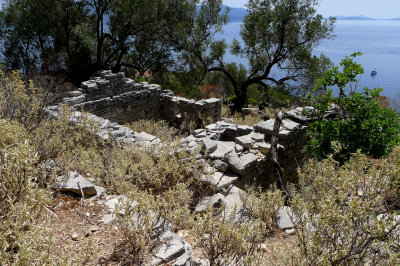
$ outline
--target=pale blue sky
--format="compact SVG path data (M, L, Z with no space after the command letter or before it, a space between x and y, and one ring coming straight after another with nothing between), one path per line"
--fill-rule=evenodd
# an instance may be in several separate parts
M321 0L318 9L319 13L325 16L336 16L340 15L347 16L353 16L364 15L369 17L382 18L389 18L400 17L400 0ZM226 5L234 7L244 7L248 0L223 0Z

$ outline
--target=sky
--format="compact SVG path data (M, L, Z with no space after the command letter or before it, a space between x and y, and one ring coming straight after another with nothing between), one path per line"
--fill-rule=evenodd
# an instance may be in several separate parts
M400 0L320 0L320 5L318 8L319 13L326 17L331 16L357 16L362 15L370 17L379 18L395 18L400 17ZM223 0L226 5L233 7L244 7L248 0Z

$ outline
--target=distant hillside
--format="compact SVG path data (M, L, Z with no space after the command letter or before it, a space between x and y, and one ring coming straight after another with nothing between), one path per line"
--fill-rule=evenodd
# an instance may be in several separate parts
M229 22L242 22L244 18L247 14L247 10L243 8L236 8L230 7L229 18Z
M247 10L243 8L237 8L231 7L224 5L224 7L228 7L230 8L229 17L229 22L242 22L247 13ZM197 6L198 10L200 9L200 5Z
M375 20L375 18L368 17L361 15L359 16L336 16L337 20Z

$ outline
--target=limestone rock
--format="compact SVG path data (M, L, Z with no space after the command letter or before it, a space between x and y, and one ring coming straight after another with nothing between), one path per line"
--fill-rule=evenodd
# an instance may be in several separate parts
M244 149L243 146L242 146L238 144L236 144L235 147L235 151L238 153L242 153Z
M96 197L100 198L101 199L107 198L105 197L107 196L106 189L103 187L99 186L95 186L96 192Z
M195 209L195 212L202 213L200 212L204 212L207 210L207 206L209 205L213 208L217 208L221 207L224 203L224 199L225 197L220 193L219 193L212 196L203 198L198 204Z
M293 221L292 223L291 217L294 217L292 211L290 207L286 206L282 207L278 210L276 220L276 225L280 228L284 230L293 228L294 226Z
M217 149L217 142L208 138L204 138L201 140L203 144L202 149L204 153L209 154L210 154L216 151Z
M210 264L209 260L205 259L202 259L195 257L193 258L192 259L192 266L210 266Z
M76 97L82 95L82 92L78 90L74 90L76 91L71 91L68 93L70 97Z
M194 130L193 135L198 138L202 138L206 137L206 130L204 129L196 129L198 130Z
M228 169L228 165L224 162L220 160L216 160L212 162L213 165L215 169L219 170L220 171L224 172Z
M58 185L59 188L61 192L71 192L81 196L83 191L84 196L89 196L96 195L97 191L94 185L89 181L83 177L78 173L74 171L70 171L70 176L66 183L62 183Z
M227 188L231 185L239 181L239 176L232 173L225 173L216 185L217 189L221 190L225 188Z
M247 170L252 168L256 165L258 160L258 156L257 156L252 153L248 153L240 157L240 159L244 168L244 170Z
M96 232L100 230L100 228L98 226L94 225L90 227L89 231L93 233L94 232Z
M252 148L258 150L263 153L268 153L271 148L271 144L270 143L260 142L256 142L253 146Z
M240 194L245 192L237 187L233 186L230 190L228 194L225 198L226 206L225 210L227 217L231 217L234 220L248 221L250 220L250 216L248 212L243 208L243 203L240 197Z
M250 134L251 138L256 142L264 142L265 136L264 134L254 132Z
M244 174L244 167L237 153L233 151L232 151L225 156L225 161L232 172L237 174L242 175Z
M291 121L291 120L286 119L282 121L282 124L283 128L284 128L289 131L299 130L301 128L301 124L300 124L296 122Z
M296 230L294 229L288 229L286 230L285 231L285 235L290 236L290 235L294 235L296 232Z
M224 175L224 173L218 171L213 174L209 175L205 175L201 177L201 181L212 185L215 186L218 184Z
M230 170L234 173L238 174L239 175L245 175L247 171L253 168L256 164L258 160L258 157L252 153L249 153L244 155L240 157L238 155L236 152L231 152L225 156L225 161L228 165Z
M210 158L216 160L214 159L224 160L226 154L227 154L235 149L235 143L233 142L229 142L217 141L217 149L209 155Z
M172 265L173 266L190 266L192 265L192 261L191 256L186 253L185 253L182 255L177 259L176 260Z
M106 205L110 211L115 211L116 208L118 204L124 204L128 202L130 200L125 196L119 195L121 196L111 196L106 198L108 198L104 203L104 205ZM137 204L134 202L132 202L132 204Z
M249 135L245 135L240 137L236 137L235 141L238 145L239 144L245 148L251 148L254 142L253 138L252 137L250 133Z
M116 219L115 214L107 214L102 217L102 222L105 224L109 224L111 223Z
M258 122L254 127L257 133L258 132L264 133L269 135L273 132L274 122L275 124L275 119L268 119L270 120Z
M151 142L157 139L158 138L154 136L145 132L141 132L135 135L136 142L144 142L146 141Z
M86 101L86 99L84 95L79 95L81 96L77 96L68 98L64 98L63 101L65 103L69 105L76 105L82 103Z
M150 265L161 265L161 264L169 262L179 257L183 254L185 253L185 243L183 239L179 236L178 235L171 232L172 231L166 231L161 237L160 242L162 243L157 252L153 255L153 259L150 263Z
M74 241L78 241L79 240L79 236L75 231L73 234L72 232L71 239Z

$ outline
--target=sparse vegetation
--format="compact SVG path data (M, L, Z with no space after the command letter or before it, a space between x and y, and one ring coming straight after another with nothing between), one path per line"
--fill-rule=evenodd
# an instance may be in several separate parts
M369 159L358 151L345 165L340 167L333 155L322 161L310 160L300 172L300 188L293 201L292 206L296 214L293 218L297 225L296 231L301 251L308 265L361 265L370 264L397 265L400 261L400 248L398 244L400 240L400 221L393 207L399 200L398 194L392 193L398 189L391 181L398 178L400 169L398 163L391 163L386 160L377 161ZM394 159L399 157L398 149L394 154ZM338 153L341 148L336 145Z
M168 124L165 120L137 120L139 121L132 122L126 125L128 127L134 131L137 132L141 132L143 131L155 136L157 136L163 142L169 142L173 141L176 135L178 135L178 130L171 127Z
M249 187L251 188L246 189L246 193L241 194L240 196L244 206L244 208L253 218L258 219L262 221L264 226L263 233L267 235L271 235L277 231L274 219L276 215L279 208L284 206L284 198L283 193L279 190L275 188L270 189L264 192L262 188Z
M261 254L259 246L263 238L263 223L259 220L251 222L243 222L234 218L235 213L229 214L223 210L216 215L210 207L206 213L197 217L197 221L194 228L196 239L196 246L201 248L204 257L208 259L211 265L215 266L224 265L256 265L261 263Z
M262 121L274 118L280 111L287 111L291 109L291 107L266 107L262 110L258 111L258 107L252 107L255 109L250 112L250 114L245 115L242 113L236 113L232 114L229 107L227 105L223 105L222 108L222 117L230 119L231 122L236 124L252 126Z

